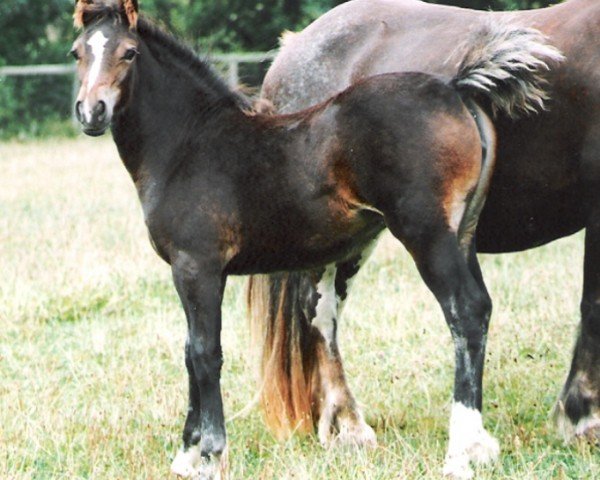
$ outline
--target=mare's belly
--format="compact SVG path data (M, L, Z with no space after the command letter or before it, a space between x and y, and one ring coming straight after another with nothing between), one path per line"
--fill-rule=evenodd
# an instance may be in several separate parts
M480 218L477 230L477 251L485 253L498 253L520 251L539 246L559 238L575 233L585 226L586 211L581 186L574 185L570 188L557 191L526 189L522 190L494 183Z

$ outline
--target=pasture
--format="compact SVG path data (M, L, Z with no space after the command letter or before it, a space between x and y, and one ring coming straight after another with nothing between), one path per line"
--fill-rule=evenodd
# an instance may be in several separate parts
M171 283L170 270L150 248L135 190L109 138L0 144L0 466L0 479L156 479L168 477L170 462L178 449L187 400L187 379L183 358L185 320ZM379 446L372 451L324 450L313 436L277 443L265 429L258 409L227 423L231 479L367 479L372 480L439 478L445 451L453 375L453 346L438 305L420 279L409 255L392 239L386 236L355 283L340 324L340 342L351 386L378 436ZM479 479L599 479L600 461L597 450L583 442L565 447L549 417L569 366L578 317L583 245L581 233L536 250L503 256L481 256L482 267L494 304L485 372L484 423L501 444L502 458L493 468L478 470ZM225 361L222 383L227 417L241 411L255 396L253 361L249 352L243 278L228 283L224 305L223 337Z

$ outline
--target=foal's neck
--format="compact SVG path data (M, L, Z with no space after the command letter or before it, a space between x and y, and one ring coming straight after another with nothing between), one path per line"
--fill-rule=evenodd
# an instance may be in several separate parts
M219 123L225 125L246 115L242 111L250 106L245 98L230 90L225 83L214 74L209 66L189 50L155 27L147 23L142 23L139 30L140 40L140 52L135 71L130 80L131 99L113 124L113 135L124 163L136 183L143 177L162 175L173 167L173 162L181 161L181 151L191 144L203 141L203 137L210 135L219 130Z

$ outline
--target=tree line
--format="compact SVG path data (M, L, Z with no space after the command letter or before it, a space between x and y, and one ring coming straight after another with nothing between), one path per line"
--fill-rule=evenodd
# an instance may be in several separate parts
M284 30L299 30L319 16L344 1L332 0L140 0L141 7L147 15L185 39L188 44L198 51L209 52L252 51L264 51L276 48L279 35ZM72 25L73 0L1 0L0 5L0 65L29 65L45 63L64 63L68 61L66 55L75 36ZM63 78L53 77L0 78L0 139L15 135L34 135L51 132L69 118L71 84ZM505 10L543 7L558 2L547 0L427 0L431 2L480 9Z

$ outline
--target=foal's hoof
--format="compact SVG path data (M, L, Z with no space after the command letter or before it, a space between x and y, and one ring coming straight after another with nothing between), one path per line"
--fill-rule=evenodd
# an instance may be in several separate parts
M498 458L500 450L498 441L483 428L480 412L467 408L459 404L454 404L451 418L450 439L449 446L443 469L444 477L460 480L473 478L474 473L471 467L471 463L478 464L489 464Z
M208 458L202 458L201 464L198 471L196 476L192 477L195 480L224 480L224 468L221 461L221 456L212 455Z
M443 475L448 478L455 480L467 480L473 478L474 473L471 467L471 463L483 465L489 464L493 462L498 458L500 450L499 445L497 440L483 430L476 439L461 452L453 453L449 452L446 457L443 469Z
M193 478L194 474L197 472L201 462L200 446L194 446L185 451L182 448L177 454L171 465L171 472L178 477L183 478Z
M357 448L366 448L368 449L377 447L377 442L376 435L372 428L365 424L364 426L350 430L343 430L338 433L330 433L326 435L319 435L320 443L326 448L350 447Z
M224 480L226 477L225 473L226 469L226 455L211 455L207 457L200 456L200 448L196 446L184 451L179 451L171 467L171 471L179 478L183 478L193 480Z

